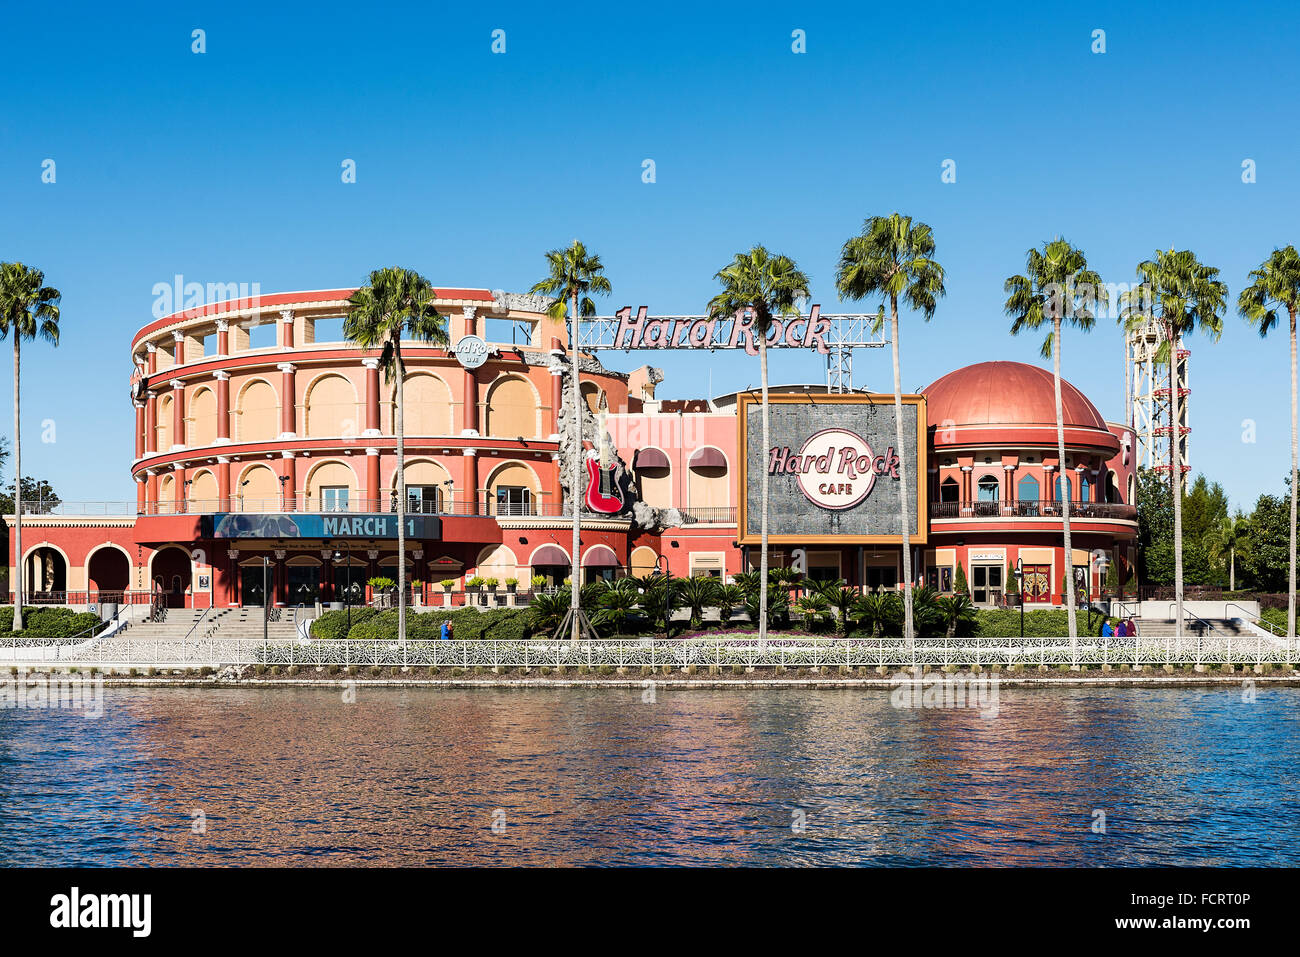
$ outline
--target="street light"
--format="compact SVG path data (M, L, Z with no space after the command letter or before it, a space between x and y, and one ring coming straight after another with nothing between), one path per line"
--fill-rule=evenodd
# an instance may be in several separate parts
M351 569L350 542L344 540L344 547L346 554L346 567L348 571L348 581L344 589L345 605L347 617L347 633L350 633L351 622L350 617ZM344 560L344 553L336 549L333 558L336 570L335 577L336 583L338 579L337 569L340 561Z
M670 591L671 575L666 556L661 554L656 557L655 566L658 572L661 560L663 564L662 573L664 577L664 601L665 635L666 640L671 640L671 627L670 623L671 607Z
M269 615L268 592L269 562L269 557L264 555L263 558L263 606L264 612L263 617L264 647L268 641L268 629Z
M1023 559L1017 559L1016 568L1014 573L1017 581L1020 609L1020 636L1023 640L1024 634L1024 606L1025 600L1023 575Z

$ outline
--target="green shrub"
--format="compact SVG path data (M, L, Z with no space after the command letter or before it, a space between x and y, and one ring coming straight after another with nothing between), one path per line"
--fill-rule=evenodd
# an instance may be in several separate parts
M1020 636L1021 614L1018 609L1007 610L981 609L976 612L974 635L981 637L1008 638ZM1068 613L1062 609L1025 611L1024 616L1024 633L1026 637L1062 637L1068 635ZM1086 613L1078 613L1076 618L1080 634L1099 635L1105 619L1098 616L1093 616L1093 627L1089 631Z

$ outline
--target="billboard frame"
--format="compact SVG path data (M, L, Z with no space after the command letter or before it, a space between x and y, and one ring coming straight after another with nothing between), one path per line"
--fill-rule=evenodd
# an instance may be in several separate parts
M747 441L749 407L762 405L761 393L750 390L737 395L737 442L739 465L737 515L737 545L761 544L761 532L748 533L747 510L749 480L748 468L749 450ZM917 406L917 460L914 464L916 477L917 531L908 537L912 546L928 544L928 473L929 464L927 434L926 399L923 394L902 394L901 399L903 405ZM769 393L769 405L863 405L886 406L892 411L894 403L893 393L782 393ZM887 535L857 535L851 534L813 535L768 535L768 544L791 545L902 545L902 533Z

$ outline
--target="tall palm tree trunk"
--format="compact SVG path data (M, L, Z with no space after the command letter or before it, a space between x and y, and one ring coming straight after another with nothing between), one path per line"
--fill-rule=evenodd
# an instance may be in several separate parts
M400 643L405 644L407 635L406 620L406 573L405 566L406 548L406 490L404 470L404 366L399 345L395 343L394 356L397 376L396 395L397 488L398 502L397 506L398 582L398 630Z
M1300 465L1296 460L1300 455L1300 449L1296 440L1297 427L1296 422L1296 312L1294 305L1286 310L1291 315L1291 552L1291 561L1287 571L1287 639L1296 637L1296 470Z
M1178 344L1172 330L1169 332L1169 345L1168 379L1170 392L1170 439L1169 452L1174 519L1176 637L1182 638L1183 624L1184 579L1181 486L1181 472L1178 452L1180 440L1177 430L1177 423L1179 416L1179 397L1176 385L1176 373Z
M14 579L13 602L13 629L17 632L22 632L22 434L19 428L18 375L18 344L19 338L17 326L13 331L13 563Z
M767 459L770 443L770 427L768 397L768 367L766 334L759 336L760 368L762 403L762 432L763 438L761 480L761 530L759 598L759 641L761 646L766 642L768 619L768 549L769 533L768 514L769 478Z
M582 502L581 483L583 448L580 409L580 376L578 295L575 291L571 298L571 333L572 337L571 398L573 405L574 448L572 470L573 511L571 589L571 620L570 637L573 642L580 638L579 618L580 612L580 511Z
M909 483L905 454L901 396L901 373L899 343L899 328L896 295L891 295L891 345L894 383L894 396L896 428L896 445L895 452L899 460L900 492L900 510L902 537L902 560L904 595L904 639L909 650L914 647L914 628L911 555L910 548Z
M1061 321L1059 316L1053 319L1054 390L1058 457L1058 473L1060 479L1064 548L1064 568L1066 592L1068 631L1071 647L1071 663L1076 663L1078 638L1073 567L1073 556L1070 514L1070 483L1066 471L1060 363L1061 337Z

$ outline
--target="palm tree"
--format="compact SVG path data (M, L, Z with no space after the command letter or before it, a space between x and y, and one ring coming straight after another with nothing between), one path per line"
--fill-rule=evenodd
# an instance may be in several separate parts
M34 340L38 335L57 347L59 340L59 327L61 292L45 285L43 272L16 262L0 263L0 338L12 335L13 348L14 438L15 477L14 490L15 524L14 532L15 578L13 631L23 631L22 611L23 589L21 436L20 431L20 348L22 339Z
M719 319L744 313L749 316L757 339L760 360L762 437L764 457L770 446L770 422L768 402L768 375L767 342L774 316L797 314L797 301L809 298L809 279L788 256L770 253L763 245L756 245L746 252L737 253L732 262L714 274L723 288L709 303L709 317ZM766 640L768 621L768 520L769 474L765 464L761 471L761 513L758 626L760 644Z
M896 453L899 459L901 528L904 589L904 637L910 649L914 640L913 579L910 545L909 487L902 415L898 309L900 298L913 310L921 312L927 322L934 316L938 297L945 295L943 267L933 258L935 245L931 227L895 212L887 216L874 216L865 220L861 234L850 239L843 246L836 275L836 288L843 299L858 300L879 294L889 297L896 428Z
M1059 237L1043 244L1042 251L1032 248L1027 252L1026 275L1014 275L1005 281L1004 290L1008 295L1005 305L1005 313L1013 319L1011 333L1036 332L1051 324L1040 355L1053 358L1053 370L1060 498L1063 530L1064 560L1068 629L1073 661L1076 656L1078 636L1076 616L1069 492L1070 483L1066 470L1060 360L1062 327L1067 323L1086 333L1095 325L1094 303L1107 304L1108 294L1098 274L1088 267L1084 252Z
M397 497L399 504L397 520L398 542L398 633L400 642L406 642L406 581L405 516L407 504L404 470L404 402L405 366L401 351L402 339L445 344L448 340L445 318L435 308L435 293L429 281L415 271L399 267L386 267L371 272L367 284L356 290L349 300L349 309L343 328L344 336L364 350L380 349L379 365L384 369L385 381L392 381L396 411Z
M680 580L682 604L690 610L690 627L699 629L702 625L704 609L718 600L718 590L720 583L717 579L707 576L695 576Z
M1218 279L1219 269L1201 264L1191 250L1156 251L1152 258L1137 266L1138 287L1122 294L1120 320L1128 329L1144 327L1153 318L1163 333L1168 352L1169 426L1169 463L1174 520L1176 635L1181 637L1183 625L1184 570L1182 535L1182 497L1177 424L1180 418L1180 398L1177 388L1177 351L1183 338L1200 328L1217 340L1222 334L1222 315L1227 295L1227 285Z
M583 445L580 410L579 325L581 317L596 315L596 308L588 293L607 295L611 293L611 286L598 255L589 253L581 241L575 238L568 248L551 250L545 253L550 276L534 284L532 294L551 296L555 300L547 314L558 321L570 316L571 384L571 401L573 408L573 448L571 497L573 510L570 638L575 641L580 637L580 512L582 503L581 484Z
M857 590L847 587L847 583L842 579L832 580L814 584L814 593L821 595L837 613L836 629L842 634L846 633L851 610L859 595Z
M1235 516L1228 516L1215 528L1209 533L1208 547L1209 557L1214 561L1223 561L1228 564L1230 575L1230 591L1235 591L1235 550L1244 539L1248 530L1248 520L1240 513Z
M1248 275L1252 282L1239 296L1238 309L1249 322L1257 326L1261 336L1265 336L1279 323L1278 307L1285 308L1289 319L1291 395L1291 482L1287 636L1292 639L1296 636L1297 484L1295 478L1300 467L1300 447L1298 441L1297 386L1297 309L1300 304L1300 256L1294 246L1289 245L1282 249L1275 249L1268 259Z

